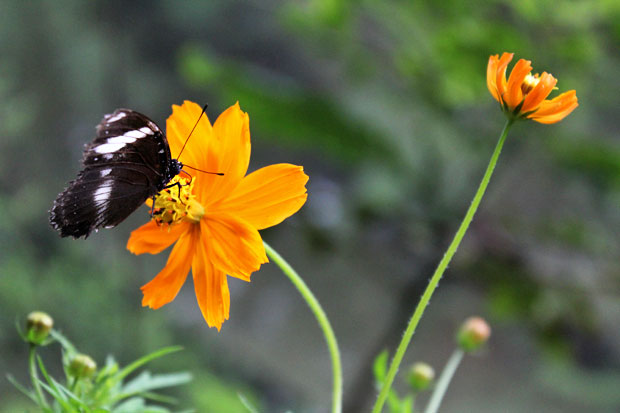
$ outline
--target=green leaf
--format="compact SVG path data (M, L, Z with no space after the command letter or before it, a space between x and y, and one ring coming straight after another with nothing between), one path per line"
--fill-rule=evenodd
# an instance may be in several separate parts
M28 341L27 338L26 334L23 332L21 323L18 317L16 317L15 322L16 329L18 333L18 334L23 340L27 342Z
M54 329L53 328L50 332L50 336L52 337L61 344L62 348L70 355L77 353L77 351L74 345L63 335L58 331Z
M238 393L238 396L243 406L251 413L259 413L258 409L241 393Z
M410 395L406 397L401 401L401 407L400 405L401 410L400 413L413 413L414 401L414 397Z
M139 397L135 397L129 399L118 405L110 412L113 413L133 413L142 412L146 405L145 400Z
M376 381L382 384L384 381L387 373L388 361L389 354L387 350L383 350L375 359L373 363L373 373Z
M67 397L60 391L57 385L55 380L52 379L47 372L42 360L38 355L37 358L37 362L40 370L48 385L44 382L40 380L41 385L45 386L49 393L56 398L59 402L63 401L67 402Z
M148 406L143 398L139 397L134 397L125 401L114 408L110 413L168 413L171 411L167 408L156 406Z
M96 383L101 382L105 380L109 377L117 373L119 369L119 365L116 362L113 357L109 356L106 358L106 362L105 366L98 371L95 381Z
M68 389L59 383L52 377L47 372L41 358L37 356L37 360L41 373L47 382L47 384L39 379L40 385L51 395L55 398L55 399L62 407L64 412L79 412L69 402L70 399L76 402L83 412L90 412L89 406Z
M165 355L176 352L180 351L184 348L180 346L170 346L156 351L142 357L138 359L124 368L116 375L116 379L121 380L128 375L141 366L153 360L164 356Z
M148 400L155 401L161 403L172 404L170 405L178 404L178 400L176 398L169 396L151 392L145 392L140 394L140 396Z
M7 380L12 384L22 393L33 401L38 404L38 401L32 392L18 382L16 380L12 375L7 375Z
M390 389L388 393L387 399L387 403L392 413L402 413L402 403L394 389Z
M62 412L73 413L80 413L74 407L69 404L67 399L65 395L56 388L55 385L47 385L44 381L39 381L41 387L47 391L56 401L62 408Z
M131 393L135 394L156 389L177 386L191 381L192 377L190 373L176 373L156 375L152 375L146 370L123 386L122 391L124 393Z

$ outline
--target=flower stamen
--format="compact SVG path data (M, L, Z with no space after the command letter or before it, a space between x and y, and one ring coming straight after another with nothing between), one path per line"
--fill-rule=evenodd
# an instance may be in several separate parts
M168 187L155 196L155 202L153 210L153 218L159 225L164 224L173 225L185 220L194 223L199 222L205 212L203 207L199 202L195 200L196 196L193 193L194 181L176 175L170 182Z
M536 87L540 81L540 78L538 73L537 73L533 75L531 73L527 74L521 86L521 89L524 95L526 95Z

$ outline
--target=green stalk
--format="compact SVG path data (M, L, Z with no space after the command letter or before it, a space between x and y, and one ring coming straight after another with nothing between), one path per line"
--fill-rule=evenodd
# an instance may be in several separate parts
M302 279L290 265L274 250L264 241L264 244L267 254L275 264L277 264L298 290L314 314L324 335L332 361L333 383L332 413L340 413L342 410L342 370L340 356L337 341L328 319L318 301Z
M29 366L29 371L32 383L38 403L42 410L49 407L41 389L41 387L39 382L36 364L36 344L30 343L28 360Z
M417 326L440 280L463 238L481 201L492 175L510 127L513 121L508 120L505 125L500 136L481 182L468 210L455 236L440 262L422 296L411 318L391 363L383 386L380 392L372 411L374 413L380 413L382 409L405 352L409 344Z
M456 348L447 363L442 372L424 413L436 413L438 410L444 396L453 376L464 356L464 351L459 348Z

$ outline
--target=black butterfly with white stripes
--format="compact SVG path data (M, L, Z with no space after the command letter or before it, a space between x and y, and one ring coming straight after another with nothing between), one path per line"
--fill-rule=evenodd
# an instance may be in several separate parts
M85 147L82 163L83 168L65 190L57 196L50 213L50 224L63 237L72 236L73 238L86 237L93 231L101 227L110 228L119 224L148 199L164 189L171 179L180 172L183 165L176 159L172 159L169 146L164 133L151 119L137 112L126 109L117 109L114 113L106 115L97 127L95 139Z

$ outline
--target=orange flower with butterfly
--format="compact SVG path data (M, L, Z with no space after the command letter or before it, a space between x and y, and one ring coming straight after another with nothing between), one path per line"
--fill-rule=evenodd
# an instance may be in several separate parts
M150 253L155 255L175 243L166 265L154 279L142 287L143 305L156 309L170 302L177 296L191 268L197 301L207 324L219 330L229 315L230 299L227 275L249 282L251 274L267 261L264 247L258 230L276 225L299 210L307 199L306 184L308 177L301 166L283 163L267 166L246 175L249 164L251 146L248 114L243 112L237 103L222 113L212 126L198 104L186 101L180 106L174 105L172 115L167 119L166 133L172 154L179 153L194 124L195 129L182 154L182 162L198 169L221 172L223 176L197 172L192 179L177 175L168 185L180 184L166 189L156 197L151 221L132 232L126 247L134 254Z

